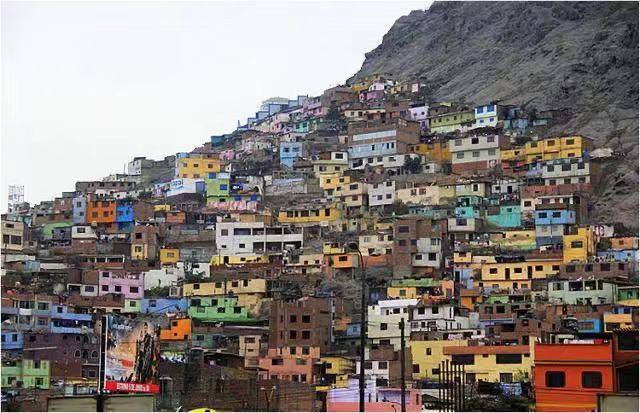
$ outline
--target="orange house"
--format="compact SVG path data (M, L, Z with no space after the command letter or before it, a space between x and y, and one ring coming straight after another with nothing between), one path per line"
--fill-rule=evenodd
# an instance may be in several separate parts
M595 339L591 343L569 344L546 344L536 343L534 351L535 357L534 382L536 398L536 411L595 411L597 407L597 394L614 392L613 355L611 340Z
M160 333L160 339L163 341L180 341L189 340L191 337L191 318L184 318L182 319L175 319L171 320L169 329L162 329Z
M106 224L115 223L116 221L116 201L88 201L86 207L86 218L88 223Z
M347 269L356 268L360 267L359 256L357 253L344 253L342 254L333 254L325 256L325 264L327 268L342 269Z
M260 372L263 380L275 379L298 382L311 383L315 383L314 370L314 364L320 357L320 347L303 347L297 346L295 347L269 348L266 357L260 357L259 362Z

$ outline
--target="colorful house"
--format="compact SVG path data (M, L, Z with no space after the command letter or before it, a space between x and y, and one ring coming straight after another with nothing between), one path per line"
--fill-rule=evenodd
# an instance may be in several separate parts
M198 296L194 296L189 299L188 315L193 319L205 322L233 322L250 321L249 317L247 313L247 309L239 306L236 298L219 296L214 297Z
M536 411L596 411L598 394L614 391L613 360L612 342L608 340L596 339L586 343L556 344L549 344L535 343L535 372L533 381L536 391Z

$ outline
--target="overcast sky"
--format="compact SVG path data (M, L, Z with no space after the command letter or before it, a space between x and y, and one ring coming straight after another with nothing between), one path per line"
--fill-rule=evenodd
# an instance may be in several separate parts
M6 210L6 191L9 184L25 185L25 199L32 203L50 199L74 188L75 181L99 179L111 173L122 172L125 164L135 156L158 158L181 151L187 151L208 140L209 135L232 132L238 121L254 113L262 100L274 96L293 97L299 94L317 95L327 88L343 82L360 68L366 52L376 47L396 19L414 9L424 9L429 2L421 1L355 2L103 2L35 3L2 1L2 211Z

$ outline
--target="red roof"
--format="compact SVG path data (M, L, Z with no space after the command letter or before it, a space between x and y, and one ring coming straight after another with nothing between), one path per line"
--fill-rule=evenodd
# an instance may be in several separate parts
M479 354L521 354L530 353L530 349L529 346L523 345L516 345L512 346L459 346L443 347L443 354L448 355Z

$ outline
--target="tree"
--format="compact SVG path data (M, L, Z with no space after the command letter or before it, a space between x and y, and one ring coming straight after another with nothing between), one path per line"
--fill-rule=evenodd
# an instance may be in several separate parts
M405 163L404 164L403 169L413 174L417 174L421 172L422 171L422 167L421 158L419 157L409 157L405 159Z
M401 201L400 200L396 200L390 207L390 211L392 215L404 215L409 213L409 209L407 205Z

